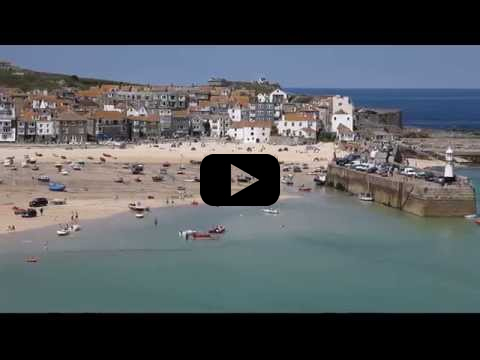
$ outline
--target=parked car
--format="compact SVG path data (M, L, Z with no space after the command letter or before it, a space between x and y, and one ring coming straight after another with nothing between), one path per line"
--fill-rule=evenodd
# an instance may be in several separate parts
M414 176L416 175L416 171L412 168L406 167L408 168L406 168L400 172L402 173L400 174L407 176Z
M367 173L375 173L377 171L377 167L373 166L372 166L367 169Z
M28 208L25 213L24 212L21 216L24 218L28 218L35 217L37 216L37 211L35 209L29 208Z
M48 204L48 200L45 198L36 198L31 201L30 200L29 206L32 207L40 207L47 206Z

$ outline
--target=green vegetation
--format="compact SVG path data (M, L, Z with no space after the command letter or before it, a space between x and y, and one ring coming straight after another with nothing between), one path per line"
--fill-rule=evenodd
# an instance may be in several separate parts
M256 82L233 81L227 81L227 86L233 86L234 90L240 89L255 90L255 94L257 95L261 93L270 93L278 88L282 88L281 87L278 83L260 84Z
M98 79L85 78L81 78L76 75L69 75L38 72L22 69L13 70L0 70L0 87L5 87L18 88L24 91L30 91L34 89L44 89L51 90L60 88L65 86L76 88L83 90L90 88L92 86L98 86L104 84L117 84L122 85L122 82ZM23 75L15 75L15 73L23 73Z
M322 142L331 142L335 141L336 137L336 133L334 132L321 132L317 134L317 141Z

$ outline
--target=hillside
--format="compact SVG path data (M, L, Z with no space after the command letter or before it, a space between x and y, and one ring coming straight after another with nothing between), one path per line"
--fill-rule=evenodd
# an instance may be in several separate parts
M52 73L40 72L24 69L17 68L8 70L0 69L0 87L7 87L18 88L24 91L30 91L34 89L45 89L50 90L66 86L81 89L87 89L93 86L97 86L103 84L114 84L137 85L123 82L100 79L82 78L75 75L58 74Z

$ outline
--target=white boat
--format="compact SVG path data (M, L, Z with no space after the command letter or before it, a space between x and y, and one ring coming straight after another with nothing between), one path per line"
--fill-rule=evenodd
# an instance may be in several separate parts
M463 216L467 219L475 219L477 218L477 214L471 214L469 215L468 215Z
M22 161L21 163L21 167L24 168L29 168L30 166L28 162L26 161Z
M279 214L279 210L277 209L269 208L267 209L262 209L262 212L269 214Z
M61 170L61 174L64 176L69 175L69 172L67 170L63 170L62 172Z
M185 231L180 231L179 233L179 237L185 238L190 235L192 235L197 232L194 230L183 230Z
M281 181L281 183L288 185L292 185L294 184L293 177L294 176L290 175L288 176L282 176Z
M184 182L196 182L196 180L194 179L184 179Z
M136 213L136 218L144 218L144 213L142 212Z
M66 204L66 200L64 199L53 199L51 202L52 204L57 205L62 205Z
M58 230L57 231L57 235L60 236L65 236L69 234L70 232L70 230L68 229L60 229Z
M78 170L77 171L81 170L81 166L78 164L76 163L74 164L70 167L74 170Z
M374 199L372 194L370 193L360 193L358 197L359 197L359 200L364 201L373 201Z
M149 208L142 205L141 204L138 200L137 202L133 203L129 203L128 207L132 210L141 212L150 210L149 209Z
M81 230L81 226L78 224L73 224L70 226L70 230L74 232L79 231Z

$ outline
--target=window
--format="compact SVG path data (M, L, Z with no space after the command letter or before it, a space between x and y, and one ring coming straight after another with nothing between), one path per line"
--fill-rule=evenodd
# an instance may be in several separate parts
M284 126L286 127L287 126L287 122L284 122Z
M252 137L254 134L253 132L250 133Z
M300 122L299 124L300 128L302 126L302 122Z

